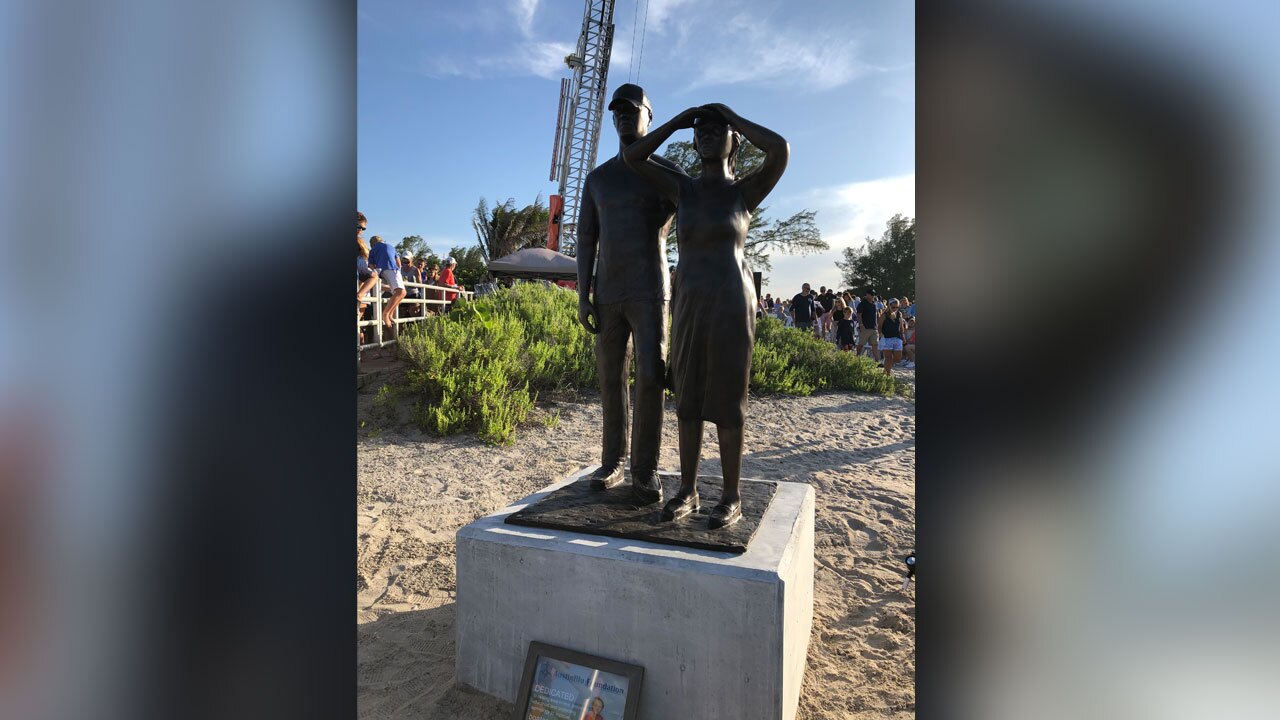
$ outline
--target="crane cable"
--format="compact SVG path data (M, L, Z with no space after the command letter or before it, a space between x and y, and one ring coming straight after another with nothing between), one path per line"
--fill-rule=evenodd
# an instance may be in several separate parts
M633 35L630 50L630 63L628 79L629 84L632 80L636 65L635 43L636 39L636 31L638 23L638 13L641 0L636 0L635 11L633 14Z
M649 6L649 0L644 0L645 4L645 10L643 23L641 27L641 46L639 60L636 67L636 81L638 84L640 77L640 72L643 60L643 55L645 36L647 29L647 18ZM638 6L639 0L637 0L637 4Z

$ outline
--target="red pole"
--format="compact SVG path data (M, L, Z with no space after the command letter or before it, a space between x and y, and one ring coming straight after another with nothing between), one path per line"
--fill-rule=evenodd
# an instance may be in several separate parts
M563 198L559 195L552 194L549 198L549 213L548 236L547 248L558 252L560 226L563 213Z

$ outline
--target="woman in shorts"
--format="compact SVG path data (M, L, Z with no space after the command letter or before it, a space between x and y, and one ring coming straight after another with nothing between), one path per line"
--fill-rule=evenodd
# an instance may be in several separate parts
M891 368L902 359L903 345L902 339L906 325L904 316L899 312L899 301L895 298L890 298L887 302L887 306L879 321L879 346L884 364L885 374L892 375Z

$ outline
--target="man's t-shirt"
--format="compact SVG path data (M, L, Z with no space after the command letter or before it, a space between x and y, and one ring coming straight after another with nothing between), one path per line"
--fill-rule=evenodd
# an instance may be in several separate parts
M418 283L422 281L419 270L411 264L406 263L401 267L402 281ZM416 288L406 288L408 297L415 298L419 298L420 294L420 289Z
M381 270L393 270L398 269L394 252L390 245L385 242L378 242L373 245L370 251L369 264Z
M456 282L454 276L453 271L451 267L447 267L441 270L440 278L437 284L443 286L456 286ZM446 292L444 300L452 301L457 298L458 293L454 292Z
M796 322L812 322L813 318L814 295L805 295L802 293L795 296L792 300L792 309L794 312L794 318Z
M625 164L621 156L614 156L589 173L584 187L577 228L580 245L596 238L597 246L593 290L596 303L606 304L625 301L668 300L671 292L666 250L666 239L676 208L645 178ZM650 161L682 174L683 170L667 159L655 154Z
M819 296L818 299L819 304L822 306L824 314L830 312L834 305L835 295L829 292Z
M873 329L877 327L877 308L876 303L860 300L855 312L859 318L861 327L867 329Z

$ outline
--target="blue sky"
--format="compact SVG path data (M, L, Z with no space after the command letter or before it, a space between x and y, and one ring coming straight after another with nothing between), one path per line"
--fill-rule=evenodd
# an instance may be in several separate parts
M839 249L878 235L895 211L914 216L914 7L912 2L843 0L821 2L664 0L617 0L608 93L629 79L645 87L655 108L655 126L687 107L718 101L785 136L792 146L789 169L765 203L769 217L784 217L805 208L818 210L816 221L833 250L817 256L774 255L767 292L794 294L802 282L837 285ZM408 0L360 0L358 16L358 206L369 218L371 231L394 243L406 235L420 234L437 253L476 241L469 219L479 199L498 200L514 197L520 206L555 193L556 185L548 180L560 81L570 74L562 59L574 49L581 26L584 0L480 0L470 3L432 3ZM618 152L617 140L606 112L600 145L600 162ZM691 140L691 130L673 136Z

